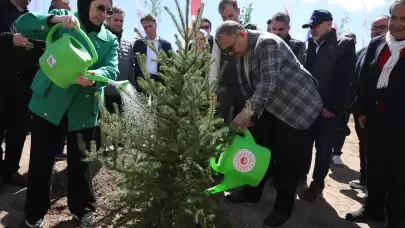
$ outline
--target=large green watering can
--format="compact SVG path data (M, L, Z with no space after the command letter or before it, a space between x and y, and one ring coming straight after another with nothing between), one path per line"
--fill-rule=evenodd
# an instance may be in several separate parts
M254 187L258 185L264 177L267 171L270 162L271 154L270 150L257 144L250 132L246 130L243 136L236 135L230 144L220 155L217 163L215 157L210 158L210 164L213 170L224 175L223 181L217 186L207 189L206 193L210 195L247 185ZM219 145L217 149L221 149Z
M98 56L95 48L88 36L80 29L75 29L85 41L89 48L91 53L88 52L84 45L79 42L75 37L68 33L64 33L60 38L53 42L53 37L55 32L62 27L62 23L59 23L53 26L47 35L46 44L46 49L39 61L40 67L50 80L56 85L62 88L67 88L77 83L76 80L78 76L83 75L90 80L110 84L118 89L122 89L130 83L127 81L118 82L98 75L87 74L88 68L97 61Z

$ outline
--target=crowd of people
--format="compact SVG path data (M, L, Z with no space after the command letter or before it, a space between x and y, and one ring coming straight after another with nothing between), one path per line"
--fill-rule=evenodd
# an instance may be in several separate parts
M354 116L355 128L359 139L360 177L348 183L353 188L365 190L367 194L364 206L356 211L347 213L346 219L353 222L386 221L386 228L404 228L405 182L405 144L401 139L401 131L404 127L401 102L405 97L405 79L400 77L405 53L405 0L396 0L390 5L389 14L376 17L371 26L371 43L356 53L356 37L354 33L338 34L333 27L333 15L326 10L315 10L302 29L308 29L312 36L306 43L290 37L290 16L283 12L277 13L267 21L267 31L260 31L255 24L243 25L239 20L238 0L220 0L217 10L223 21L211 36L212 22L204 17L195 42L196 49L203 51L209 48L213 59L208 77L212 80L219 79L217 92L218 114L228 123L250 129L256 141L272 150L272 160L265 178L257 187L247 187L225 198L232 203L259 203L266 182L270 180L277 192L274 208L264 222L266 227L283 227L291 218L297 189L304 189L299 199L312 202L320 199L325 188L325 179L331 164L342 166L340 157L345 139L350 133L348 126L350 114ZM38 60L45 50L45 38L52 26L60 22L67 28L79 27L89 36L99 55L98 61L89 68L89 74L98 74L112 79L129 80L139 92L143 92L136 79L143 75L135 53L145 54L148 74L157 82L164 82L159 76L161 70L152 47L169 54L172 44L158 35L156 18L149 14L142 17L141 22L146 35L143 39L128 40L122 36L125 11L110 0L78 0L78 12L72 12L69 0L53 0L48 13L33 13L26 9L31 0L6 0L1 2L0 40L4 86L0 91L0 141L6 145L0 149L0 193L4 193L7 185L27 186L25 220L20 227L44 227L43 219L49 208L52 171L55 159L68 159L68 206L74 220L82 227L93 227L95 223L94 213L96 209L90 169L76 137L81 134L88 147L90 141L95 140L101 147L100 130L97 126L100 105L104 104L110 112L114 112L114 103L122 106L121 98L115 89L102 83L90 81L83 74L77 78L77 84L64 90L52 83L38 66ZM27 134L32 134L28 178L18 173L20 159ZM308 179L314 145L316 150L315 166L309 186ZM95 93L105 93L102 100ZM223 72L219 78L220 69L225 65Z

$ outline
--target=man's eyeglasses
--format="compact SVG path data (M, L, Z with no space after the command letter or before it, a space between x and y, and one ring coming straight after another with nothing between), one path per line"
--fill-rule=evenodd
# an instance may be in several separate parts
M233 44L232 44L229 46L225 48L222 48L220 47L218 38L215 39L217 44L218 48L220 48L221 52L226 55L229 55L229 53L233 53L234 51L234 47L238 38L240 35L240 33L238 33L235 38Z
M211 28L207 25L205 26L201 26L200 29L203 29L206 30Z
M110 16L113 14L112 10L111 8L107 8L107 7L101 4L98 4L95 6L98 12L101 13L105 13Z

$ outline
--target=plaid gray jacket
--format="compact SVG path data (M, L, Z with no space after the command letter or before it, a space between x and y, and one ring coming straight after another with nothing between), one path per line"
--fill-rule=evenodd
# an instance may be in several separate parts
M322 107L322 100L318 91L316 79L303 67L287 44L278 36L268 33L264 33L248 30L249 53L245 58L244 70L248 73L242 77L242 86L249 95L251 95L248 101L253 112L259 116L266 110L295 129L303 130L309 128L320 114Z

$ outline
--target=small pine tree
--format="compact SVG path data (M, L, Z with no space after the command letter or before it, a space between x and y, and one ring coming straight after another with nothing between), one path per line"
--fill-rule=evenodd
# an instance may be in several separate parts
M248 8L243 7L241 11L240 20L241 20L243 24L249 24L251 21L252 14L254 9L253 6L253 2L250 2L248 6L246 7Z
M341 14L343 14L337 33L338 35L342 35L347 32L349 32L349 30L345 27L348 25L350 18L350 14L346 11L345 11Z
M124 109L123 113L109 113L105 110L100 122L100 126L114 144L114 150L99 152L92 151L90 159L101 161L109 169L115 170L119 175L116 192L120 205L109 213L106 218L117 227L162 228L191 228L195 227L208 228L219 227L221 222L226 222L223 218L217 219L219 214L225 210L220 209L218 199L212 196L208 197L203 191L213 186L212 173L208 163L209 157L214 155L216 144L227 142L229 129L223 125L223 121L215 116L215 101L213 93L216 86L209 82L208 75L211 58L209 51L196 50L195 45L188 49L190 42L196 38L196 33L201 23L202 10L199 12L196 24L189 33L189 16L184 17L178 0L175 1L180 20L165 6L165 9L171 17L180 36L175 35L178 51L171 51L168 56L163 52L157 52L157 59L164 73L158 73L165 83L159 83L151 79L146 69L145 56L138 56L143 73L146 77L138 80L141 86L152 99L147 99L145 96L127 91L123 93ZM186 12L189 12L190 1L186 0Z
M143 0L142 3L144 7L149 10L149 12L153 15L159 20L161 19L161 14L163 10L163 0Z

